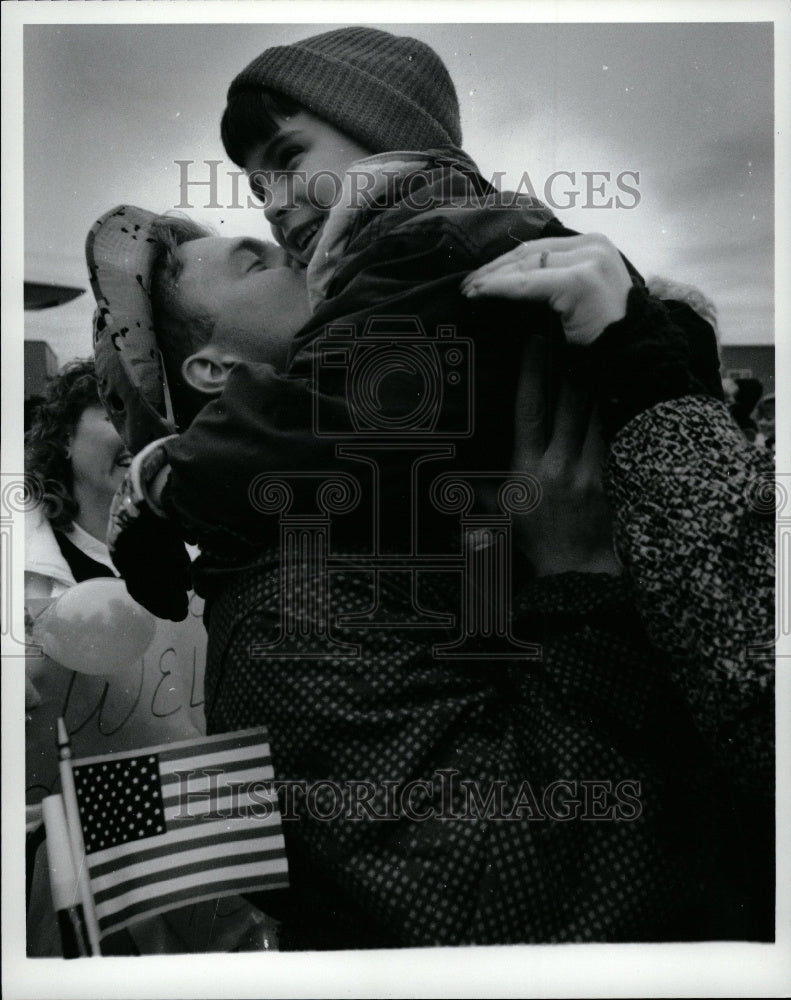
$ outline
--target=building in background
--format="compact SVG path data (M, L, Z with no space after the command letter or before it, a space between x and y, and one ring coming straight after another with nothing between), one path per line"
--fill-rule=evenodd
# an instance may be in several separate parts
M91 320L93 309L92 297L85 294L89 288L84 260L51 254L28 254L25 259L24 302L24 397L26 402L42 394L48 379L56 374L61 366L76 357L88 357L91 353Z
M24 346L24 396L25 400L42 395L48 380L56 375L58 371L58 359L48 342L41 340L26 340Z
M763 345L745 344L743 345L721 345L721 371L723 376L727 376L735 380L756 378L761 382L764 395L775 394L775 350L773 344Z

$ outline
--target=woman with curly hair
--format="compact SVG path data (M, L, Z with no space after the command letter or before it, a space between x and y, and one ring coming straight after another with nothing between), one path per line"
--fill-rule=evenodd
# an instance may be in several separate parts
M26 471L35 477L34 489L39 499L26 521L26 568L25 591L27 598L57 596L74 583L100 576L117 576L106 548L105 537L110 502L131 458L101 405L93 359L70 362L49 384L43 400L37 408L26 436Z

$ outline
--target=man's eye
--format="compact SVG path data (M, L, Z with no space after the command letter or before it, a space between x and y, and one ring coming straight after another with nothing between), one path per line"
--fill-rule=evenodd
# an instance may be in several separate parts
M244 269L246 273L253 271L267 270L267 265L260 255L252 251L248 251L246 262Z

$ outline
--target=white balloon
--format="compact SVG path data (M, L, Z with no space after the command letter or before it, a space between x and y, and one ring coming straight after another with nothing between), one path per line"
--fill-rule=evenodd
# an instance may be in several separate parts
M156 629L155 618L130 597L122 580L111 578L97 578L75 585L57 598L37 620L34 629L34 640L51 659L77 672L92 675L108 675L124 669L142 657L152 642Z

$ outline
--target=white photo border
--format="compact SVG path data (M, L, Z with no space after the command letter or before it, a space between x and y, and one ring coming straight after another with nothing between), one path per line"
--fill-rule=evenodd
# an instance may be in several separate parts
M2 936L4 993L15 1000L55 998L113 998L313 996L538 996L784 996L791 990L791 853L788 849L791 740L788 723L790 642L787 635L782 641L778 688L778 807L783 838L778 841L778 939L774 945L743 944L510 946L506 947L300 954L281 953L108 958L95 962L24 958L24 883L22 813L25 798L19 765L24 744L23 677L15 665L13 642L4 646L2 679L3 723L3 839ZM214 23L267 21L288 23L450 21L608 22L687 21L772 21L775 26L775 80L776 368L780 431L777 438L777 470L791 470L791 437L789 430L791 351L790 248L791 176L789 97L791 90L791 8L781 0L724 0L623 2L571 0L483 3L459 0L450 5L440 2L275 2L248 0L189 3L184 0L104 3L99 0L78 0L68 3L2 3L2 87L3 93L2 216L2 456L4 473L13 476L22 470L22 271L24 229L22 149L22 29L24 24ZM13 622L22 622L22 539L19 531L10 538L13 578L2 581L10 589Z

